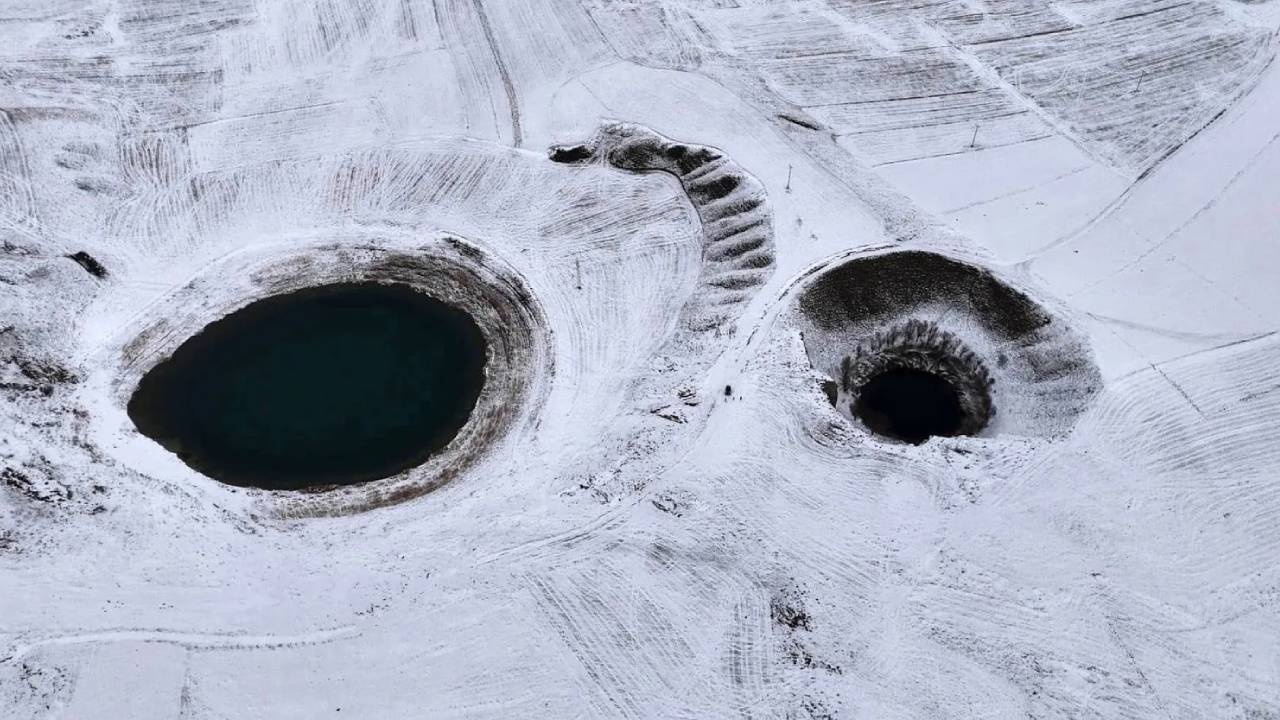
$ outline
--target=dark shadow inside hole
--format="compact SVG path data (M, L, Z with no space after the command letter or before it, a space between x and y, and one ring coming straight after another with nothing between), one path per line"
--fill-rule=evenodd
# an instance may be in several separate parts
M837 406L839 394L839 384L831 380L825 380L821 382L821 388L828 401L833 407Z
M913 443L921 443L933 436L952 436L957 434L964 419L958 393L949 382L932 373L906 368L896 368L874 376L861 387L853 412L875 433Z
M484 383L487 346L482 332L468 313L405 286L366 282L321 286L260 300L205 327L144 376L129 403L127 411L139 430L171 451L196 470L228 484L280 490L363 482L392 475L421 463L448 444L468 420Z

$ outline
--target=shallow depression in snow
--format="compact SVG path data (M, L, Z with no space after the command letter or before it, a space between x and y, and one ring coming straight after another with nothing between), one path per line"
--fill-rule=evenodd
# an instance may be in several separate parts
M166 447L197 471L229 484L281 490L357 483L390 476L419 464L451 442L474 409L485 380L486 341L474 319L464 311L404 285L359 282L323 285L262 299L206 326L142 378L128 405L128 413L140 431Z

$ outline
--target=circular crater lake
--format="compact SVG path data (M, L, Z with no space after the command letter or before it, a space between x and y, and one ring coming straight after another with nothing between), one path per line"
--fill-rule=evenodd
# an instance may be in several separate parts
M362 282L318 286L260 300L206 326L143 377L128 404L128 414L140 431L174 453L195 470L224 483L273 490L288 490L357 483L390 476L420 464L449 443L466 423L484 384L487 347L482 331L468 313L404 285Z

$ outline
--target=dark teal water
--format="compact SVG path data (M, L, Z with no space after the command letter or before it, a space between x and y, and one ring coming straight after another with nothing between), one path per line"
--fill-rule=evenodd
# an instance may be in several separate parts
M322 286L260 300L205 327L144 377L129 402L128 413L140 431L172 451L197 471L228 484L279 490L362 482L392 475L421 463L453 440L474 407L483 384L486 344L479 328L467 313L404 286L353 283Z

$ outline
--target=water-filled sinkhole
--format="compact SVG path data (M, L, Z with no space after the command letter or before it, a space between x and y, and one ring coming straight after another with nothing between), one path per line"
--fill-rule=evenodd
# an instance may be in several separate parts
M358 282L313 287L260 300L206 326L143 377L128 404L128 413L138 429L201 473L228 484L282 490L357 483L387 477L417 465L446 446L466 423L485 383L486 340L473 318L464 311L404 285Z
M873 377L860 388L853 411L872 431L882 435L914 443L921 443L933 436L952 436L960 433L964 416L957 390L943 378L928 372L907 368L894 368Z

